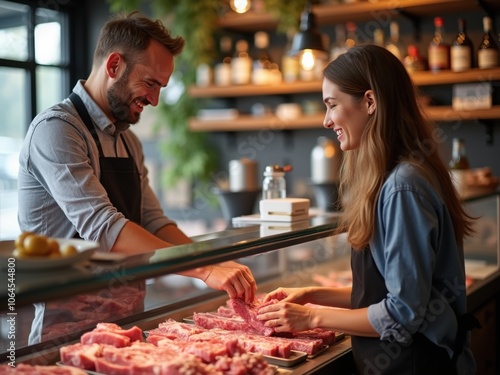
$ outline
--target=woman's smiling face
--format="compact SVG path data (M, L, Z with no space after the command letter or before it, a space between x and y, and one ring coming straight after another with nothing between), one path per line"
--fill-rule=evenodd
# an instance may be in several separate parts
M332 129L336 134L342 150L345 151L356 149L360 146L361 137L371 115L375 109L374 102L370 99L373 93L370 89L366 92L361 101L356 101L354 97L341 91L337 85L325 78L322 85L323 101L327 109L323 125L326 128Z

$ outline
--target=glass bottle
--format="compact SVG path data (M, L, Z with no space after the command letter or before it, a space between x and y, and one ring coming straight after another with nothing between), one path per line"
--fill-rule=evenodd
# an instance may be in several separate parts
M348 50L345 48L346 34L345 26L339 23L335 27L335 41L332 45L332 46L330 50L330 60L334 60L341 54L346 52Z
M353 22L348 22L346 23L347 35L344 44L345 49L347 50L357 45L358 44L358 40L356 32L357 28L356 24Z
M427 62L425 58L420 55L417 45L410 44L407 48L407 56L404 58L403 62L408 72L425 71L427 68Z
M392 53L401 61L402 61L405 55L405 49L399 39L399 24L395 21L390 22L390 38L388 42L385 47Z
M384 34L384 32L382 28L376 28L373 33L373 44L381 47L385 47Z
M252 60L248 52L248 41L241 39L236 44L236 50L234 55L231 61L231 77L232 83L236 85L245 84L249 84L251 81L252 64Z
M499 48L497 44L493 35L492 28L492 21L490 17L483 17L483 28L484 32L482 40L478 50L478 68L483 69L492 68L498 66L499 62Z
M467 155L465 145L465 140L458 138L453 138L452 145L452 157L449 164L450 169L469 169L470 167L469 161Z
M463 196L465 192L466 188L466 178L467 170L470 169L470 164L467 155L465 145L465 140L458 138L454 138L452 142L452 156L449 165L452 181L459 195Z
M215 85L220 86L227 86L231 85L231 54L232 42L231 37L227 36L223 36L220 40L220 48L221 58L214 68L214 81Z
M473 65L473 44L466 31L466 21L461 18L458 21L458 32L450 48L450 64L451 70L456 72L463 71L470 69Z
M430 71L435 71L446 70L450 69L450 46L444 40L444 22L442 17L435 17L434 20L435 31L434 36L431 41L428 48L428 63Z
M284 168L278 165L270 165L265 168L263 186L262 199L267 199L286 198L286 187L285 172Z
M298 80L300 75L300 64L298 58L290 55L294 31L287 32L287 43L283 52L281 63L281 69L282 73L283 81L288 82L294 82Z
M252 76L252 83L256 85L270 84L270 71L272 62L267 50L269 45L269 34L263 31L255 32L254 41L255 51L253 55Z

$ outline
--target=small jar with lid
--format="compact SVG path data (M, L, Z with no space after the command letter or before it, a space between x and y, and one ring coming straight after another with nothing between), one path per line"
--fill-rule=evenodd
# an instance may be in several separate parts
M292 169L288 166L282 167L278 165L270 165L265 168L263 186L262 199L267 199L286 198L286 187L285 172Z

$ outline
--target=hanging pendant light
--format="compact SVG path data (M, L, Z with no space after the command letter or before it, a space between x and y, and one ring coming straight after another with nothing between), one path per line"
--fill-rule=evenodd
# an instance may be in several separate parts
M313 70L315 62L317 58L326 59L327 57L327 52L323 43L323 39L321 33L316 29L315 16L312 12L312 6L310 1L307 1L304 10L301 15L300 22L300 29L294 36L290 53L292 56L296 56L299 60L303 69L308 70Z

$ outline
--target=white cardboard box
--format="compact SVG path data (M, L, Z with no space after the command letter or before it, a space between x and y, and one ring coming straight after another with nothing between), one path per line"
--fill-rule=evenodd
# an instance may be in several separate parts
M259 204L261 219L263 220L288 222L293 221L304 220L309 218L309 211L310 203L309 199L301 198L281 198L277 199L267 199L261 200Z

